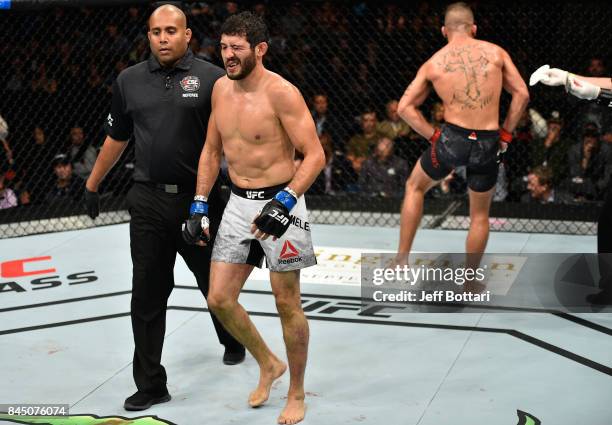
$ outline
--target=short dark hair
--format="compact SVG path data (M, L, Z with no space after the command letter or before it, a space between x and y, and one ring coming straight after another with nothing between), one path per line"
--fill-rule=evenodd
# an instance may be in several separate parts
M464 29L474 24L474 16L471 8L466 2L456 2L447 6L444 16L444 25L451 30Z
M360 115L360 117L362 117L367 114L373 114L377 116L378 115L374 107L366 107L362 112Z
M593 128L586 128L583 132L582 137L584 138L583 139L588 137L589 138L594 138L599 139L600 135L599 131L597 129Z
M545 166L536 166L531 170L531 174L536 176L539 184L547 187L552 188L553 184L553 172L549 167Z
M268 42L269 38L269 32L267 26L261 17L250 12L246 11L230 16L222 25L221 30L221 34L232 35L245 36L252 49L258 44L262 42Z

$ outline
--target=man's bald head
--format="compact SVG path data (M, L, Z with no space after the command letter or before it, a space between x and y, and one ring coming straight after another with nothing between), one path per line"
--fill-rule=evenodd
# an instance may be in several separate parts
M474 16L470 7L465 2L458 2L449 5L446 10L445 15L444 25L448 31L457 31L470 32L474 23Z
M179 8L175 6L170 4L166 4L158 7L153 11L149 18L149 30L151 27L151 23L158 17L162 15L169 17L175 17L180 28L187 28L187 19L185 13Z
M151 52L163 67L172 67L185 55L192 35L191 31L187 26L187 20L185 14L177 7L172 5L166 4L155 9L149 18L149 27L148 36L150 43Z

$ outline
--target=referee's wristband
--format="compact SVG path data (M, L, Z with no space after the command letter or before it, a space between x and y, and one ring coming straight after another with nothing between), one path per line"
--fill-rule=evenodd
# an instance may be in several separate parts
M194 201L207 202L208 202L208 198L206 196L202 195L195 195L193 199Z

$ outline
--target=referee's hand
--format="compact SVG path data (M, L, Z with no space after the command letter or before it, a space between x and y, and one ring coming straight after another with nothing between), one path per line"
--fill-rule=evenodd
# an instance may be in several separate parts
M85 187L85 202L86 210L88 215L91 219L95 219L99 215L100 211L100 205L99 196L98 192L94 192L89 190Z

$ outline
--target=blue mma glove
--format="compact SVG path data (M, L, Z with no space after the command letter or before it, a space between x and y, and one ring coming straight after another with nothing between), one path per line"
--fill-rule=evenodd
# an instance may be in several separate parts
M189 218L182 224L182 237L187 244L193 245L200 241L209 242L209 237L204 232L204 230L208 229L210 224L208 216L208 203L204 201L194 201L191 205Z
M290 224L290 211L297 204L297 199L295 195L290 193L291 189L287 188L277 193L276 196L265 205L260 214L254 221L258 229L263 232L279 238L286 232Z

